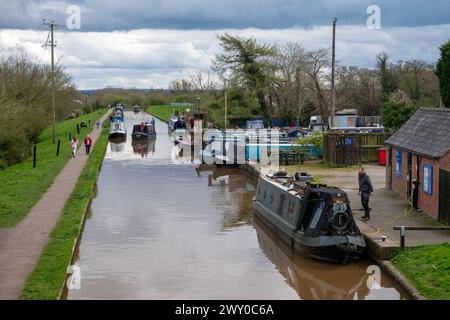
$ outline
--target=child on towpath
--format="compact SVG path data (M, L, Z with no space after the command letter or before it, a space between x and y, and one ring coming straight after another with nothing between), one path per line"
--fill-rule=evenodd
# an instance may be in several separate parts
M73 137L72 141L70 143L72 150L72 157L74 158L76 154L78 146L78 139L77 141L76 137Z

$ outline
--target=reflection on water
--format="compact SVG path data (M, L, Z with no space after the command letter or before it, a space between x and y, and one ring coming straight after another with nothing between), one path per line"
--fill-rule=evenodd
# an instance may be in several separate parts
M108 148L97 185L98 193L90 208L92 213L87 219L79 246L79 254L75 263L81 268L81 289L69 290L67 298L72 299L294 299L302 298L313 299L331 298L350 299L356 296L360 299L380 297L398 299L400 295L394 285L382 279L382 291L364 289L367 263L363 262L345 266L338 266L298 260L280 247L275 238L257 224L253 224L252 205L254 186L236 169L201 166L197 169L188 163L176 164L171 161L173 143L167 133L167 125L157 120L156 124L157 138L151 146L133 144L129 136L120 152L115 152L116 148ZM129 133L133 124L148 120L149 116L142 112L137 115L126 111L125 118Z
M293 253L291 249L263 222L254 215L254 223L257 233L259 245L267 257L284 277L286 281L298 294L301 299L314 300L323 300L327 299L338 300L346 300L353 299L357 300L368 299L407 299L405 293L394 288L395 285L392 279L382 274L377 289L372 289L371 280L368 286L369 275L366 270L370 265L370 261L359 261L346 265L342 265L326 263L302 257Z
M151 139L139 140L133 140L132 143L133 150L134 154L139 155L143 158L147 157L150 154L154 154L155 152L156 137L152 137Z
M126 142L126 138L110 138L109 141L110 149L111 153L120 153L124 151Z

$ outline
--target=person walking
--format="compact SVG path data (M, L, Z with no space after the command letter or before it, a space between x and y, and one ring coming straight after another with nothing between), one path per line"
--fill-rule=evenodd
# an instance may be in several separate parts
M373 195L373 188L370 177L367 175L363 167L360 167L358 175L359 191L360 197L361 195L361 202L365 213L363 217L360 217L365 220L369 220L370 218L370 213L371 209L369 205L370 196Z
M100 120L96 120L96 127L98 131L100 127Z
M86 135L86 137L84 139L84 143L86 151L86 155L89 155L92 144L92 140L90 136L91 135Z
M74 136L70 143L72 150L72 157L74 158L76 154L78 146L78 142L79 143L75 136Z

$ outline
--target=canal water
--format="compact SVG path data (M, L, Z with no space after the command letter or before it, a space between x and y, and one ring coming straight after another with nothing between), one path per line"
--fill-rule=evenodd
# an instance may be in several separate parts
M188 162L182 163L171 161L173 143L169 138L166 124L156 119L157 139L147 143L133 144L131 138L132 125L150 119L149 114L125 112L128 135L127 140L110 142L97 184L97 193L90 207L74 263L79 267L81 279L80 287L69 290L65 297L69 299L407 299L406 295L392 280L381 272L377 285L370 281L367 269L372 263L368 259L346 265L338 265L318 262L293 255L265 225L253 218L251 206L255 187L238 169L217 169L213 167L196 167Z

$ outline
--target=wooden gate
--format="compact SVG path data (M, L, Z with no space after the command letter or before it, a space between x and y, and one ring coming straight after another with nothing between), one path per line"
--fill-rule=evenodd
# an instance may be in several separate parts
M348 134L332 133L328 133L324 135L324 160L332 165L342 166L349 165L355 165L361 163L360 152L360 144L361 140L359 134Z
M450 224L450 171L440 169L439 174L439 213L438 217L439 221L446 224Z
M324 134L324 160L332 165L354 165L366 162L374 162L378 161L378 149L385 146L384 142L390 135L386 133L350 133L328 132Z

